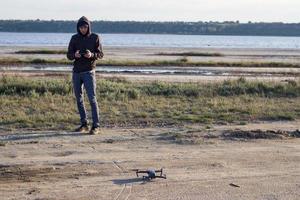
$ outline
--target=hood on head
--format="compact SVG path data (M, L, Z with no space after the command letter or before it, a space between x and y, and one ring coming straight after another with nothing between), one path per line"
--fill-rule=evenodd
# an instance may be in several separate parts
M86 35L90 35L91 33L91 24L89 20L88 21L87 17L83 16L78 20L77 25L77 31L81 36L81 33L79 29L79 27L83 25L83 24L87 24L88 26L88 30Z

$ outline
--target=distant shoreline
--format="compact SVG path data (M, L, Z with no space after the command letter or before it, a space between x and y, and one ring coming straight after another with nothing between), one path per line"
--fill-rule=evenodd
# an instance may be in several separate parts
M300 36L300 23L283 23L279 22L273 23L255 22L241 23L238 21L214 22L180 22L182 21L173 22L129 21L92 21L92 30L96 32L115 34L113 33L122 34L164 34L187 35L191 35L234 36L275 36L298 37ZM76 28L77 21L53 20L0 20L0 32L32 32L49 33L53 32L58 33L72 33Z

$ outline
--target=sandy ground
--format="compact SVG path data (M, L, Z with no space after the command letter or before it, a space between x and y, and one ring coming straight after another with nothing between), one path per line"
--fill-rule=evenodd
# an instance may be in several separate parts
M22 131L8 132L2 129L0 136L0 194L1 200L11 199L56 199L77 200L82 199L97 200L101 199L110 200L145 199L149 200L156 199L205 199L226 199L230 200L237 199L293 200L300 199L300 139L291 139L229 140L218 138L207 138L203 136L208 134L216 136L223 132L240 129L247 130L259 129L264 130L294 130L300 127L300 121L284 122L252 124L241 126L214 126L209 131L198 125L180 127L133 129L103 129L101 135L91 136L72 132L34 131ZM157 179L150 182L143 182L141 178L137 178L133 169L161 168L163 166L168 179ZM199 139L198 144L182 143L177 143L165 133L178 133L191 130Z

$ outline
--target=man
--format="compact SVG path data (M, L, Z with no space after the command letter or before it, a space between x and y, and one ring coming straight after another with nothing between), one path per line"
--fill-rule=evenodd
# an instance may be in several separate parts
M70 60L74 60L73 64L73 68L72 77L74 93L76 98L78 110L80 115L81 125L75 130L78 132L88 132L88 130L90 134L96 134L100 131L99 110L96 95L96 78L95 76L96 60L103 58L104 54L103 55L102 47L99 36L96 34L91 32L91 24L89 20L84 16L78 20L77 27L77 34L73 35L69 43L67 57ZM89 124L87 119L86 110L84 106L83 97L83 86L85 87L91 108L92 112L92 116L93 124L91 129L89 129Z

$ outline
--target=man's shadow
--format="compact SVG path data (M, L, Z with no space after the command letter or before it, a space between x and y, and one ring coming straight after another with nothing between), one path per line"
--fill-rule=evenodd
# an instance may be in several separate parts
M37 132L33 133L24 133L14 134L0 135L0 141L11 141L26 140L44 138L62 137L69 137L80 136L84 136L84 134L77 132Z

